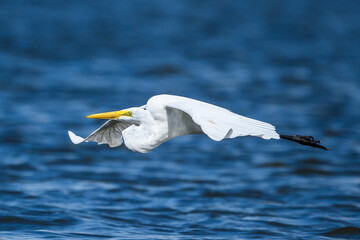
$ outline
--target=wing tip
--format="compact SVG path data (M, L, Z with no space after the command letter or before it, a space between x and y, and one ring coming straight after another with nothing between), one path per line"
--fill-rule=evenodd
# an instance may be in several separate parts
M72 131L68 131L68 136L69 134L70 140L71 140L73 144L77 144L82 143L85 139L79 136L75 135Z

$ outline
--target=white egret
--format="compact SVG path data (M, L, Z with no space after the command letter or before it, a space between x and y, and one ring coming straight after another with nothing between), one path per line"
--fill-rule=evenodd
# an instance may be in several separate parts
M314 140L311 136L287 135L279 135L276 131L274 126L268 123L249 118L233 113L226 109L204 102L184 97L171 95L157 95L152 97L148 100L147 104L140 107L134 107L119 111L100 113L87 116L87 118L110 119L98 129L85 138L80 137L69 131L69 137L74 144L85 142L93 141L99 144L107 144L111 147L115 147L119 146L124 142L127 148L135 152L144 153L148 152L154 149L164 142L178 136L193 134L205 134L212 139L216 141L243 136L250 136L259 137L265 139L285 139L297 142L301 144L328 150L324 146L320 145L320 141Z

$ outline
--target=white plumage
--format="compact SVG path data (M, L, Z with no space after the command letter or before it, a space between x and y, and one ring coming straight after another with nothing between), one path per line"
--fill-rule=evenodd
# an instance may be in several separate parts
M102 144L107 143L111 147L116 147L121 145L124 139L125 145L131 150L136 152L145 153L150 151L157 147L162 143L175 137L190 134L205 134L215 141L220 141L227 138L233 138L241 136L251 136L260 137L264 139L279 139L280 137L273 125L233 113L226 109L204 102L184 97L171 95L158 95L152 97L148 100L147 104L141 107L127 109L120 111L90 115L88 118L110 119L98 129L84 139L69 131L70 140L75 144L92 141Z

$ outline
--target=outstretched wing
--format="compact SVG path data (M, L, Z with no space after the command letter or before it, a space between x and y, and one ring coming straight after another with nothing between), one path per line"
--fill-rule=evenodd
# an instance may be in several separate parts
M159 95L161 101L165 104L167 109L176 109L182 111L191 117L194 123L200 127L202 131L212 139L216 141L219 141L225 138L232 138L242 136L253 136L260 137L264 139L280 139L279 135L276 131L274 126L268 123L249 118L233 113L226 109L210 104L196 100L179 96L165 95Z
M85 139L81 137L76 135L72 132L68 131L69 136L71 140L74 144L78 144L84 142L88 142L93 141L98 143L99 144L107 144L111 147L115 147L119 146L123 143L122 132L124 130L133 124L130 124L132 123L117 121L119 120L110 120L105 123L99 128L92 133L86 138Z

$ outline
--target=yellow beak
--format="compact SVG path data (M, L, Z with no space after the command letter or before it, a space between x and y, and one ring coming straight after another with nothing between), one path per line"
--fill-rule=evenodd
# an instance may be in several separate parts
M93 114L85 117L87 118L104 119L117 119L121 117L121 116L125 116L132 117L132 112L127 110L123 110L119 111L109 112Z

